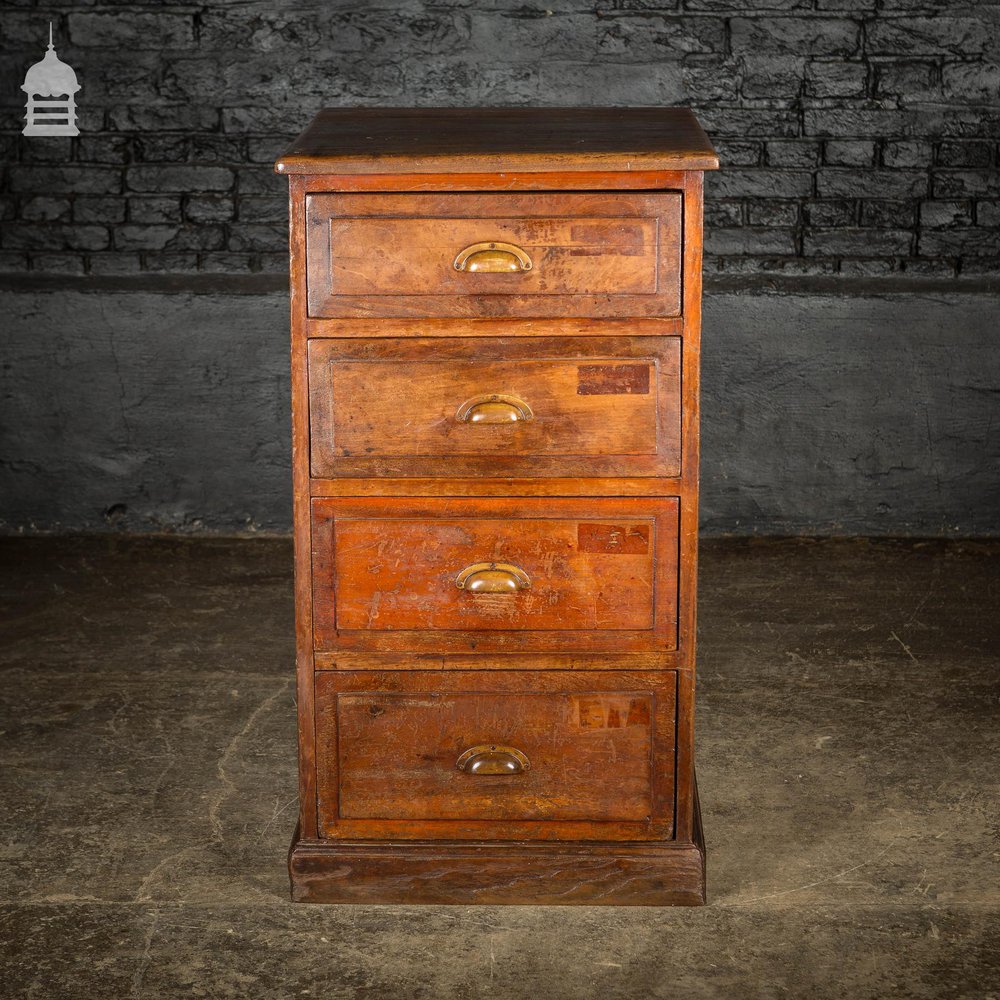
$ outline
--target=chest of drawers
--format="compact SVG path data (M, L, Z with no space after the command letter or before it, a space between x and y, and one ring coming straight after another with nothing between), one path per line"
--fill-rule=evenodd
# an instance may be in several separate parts
M697 904L704 901L705 869L693 759L702 172L717 167L714 151L687 109L332 109L321 112L275 166L290 182L291 305L300 817L289 859L293 899L316 902Z

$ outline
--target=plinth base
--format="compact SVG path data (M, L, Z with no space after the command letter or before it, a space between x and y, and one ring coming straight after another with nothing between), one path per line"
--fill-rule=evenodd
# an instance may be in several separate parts
M300 839L297 829L288 858L293 901L323 903L456 904L699 905L705 903L705 850L697 801L694 843L656 842L639 843L412 841L309 841Z

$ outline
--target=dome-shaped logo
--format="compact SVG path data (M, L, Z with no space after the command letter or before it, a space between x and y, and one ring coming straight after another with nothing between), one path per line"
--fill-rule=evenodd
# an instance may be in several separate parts
M21 88L27 94L26 115L26 124L22 134L29 136L74 136L79 134L76 121L75 95L81 88L73 69L57 57L52 40L52 26L49 22L49 43L44 58L29 68Z

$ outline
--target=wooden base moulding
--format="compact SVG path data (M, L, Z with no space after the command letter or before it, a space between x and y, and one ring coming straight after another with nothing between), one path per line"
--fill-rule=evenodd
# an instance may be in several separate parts
M693 843L622 843L564 842L558 843L439 841L313 841L301 839L297 828L288 857L293 901L317 903L464 905L703 905L706 901L705 846L696 796Z

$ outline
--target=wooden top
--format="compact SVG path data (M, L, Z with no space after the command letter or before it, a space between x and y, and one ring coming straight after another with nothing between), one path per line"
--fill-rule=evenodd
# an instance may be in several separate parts
M289 174L461 172L610 170L705 170L718 168L717 154L689 108L324 108L275 164L276 172Z

